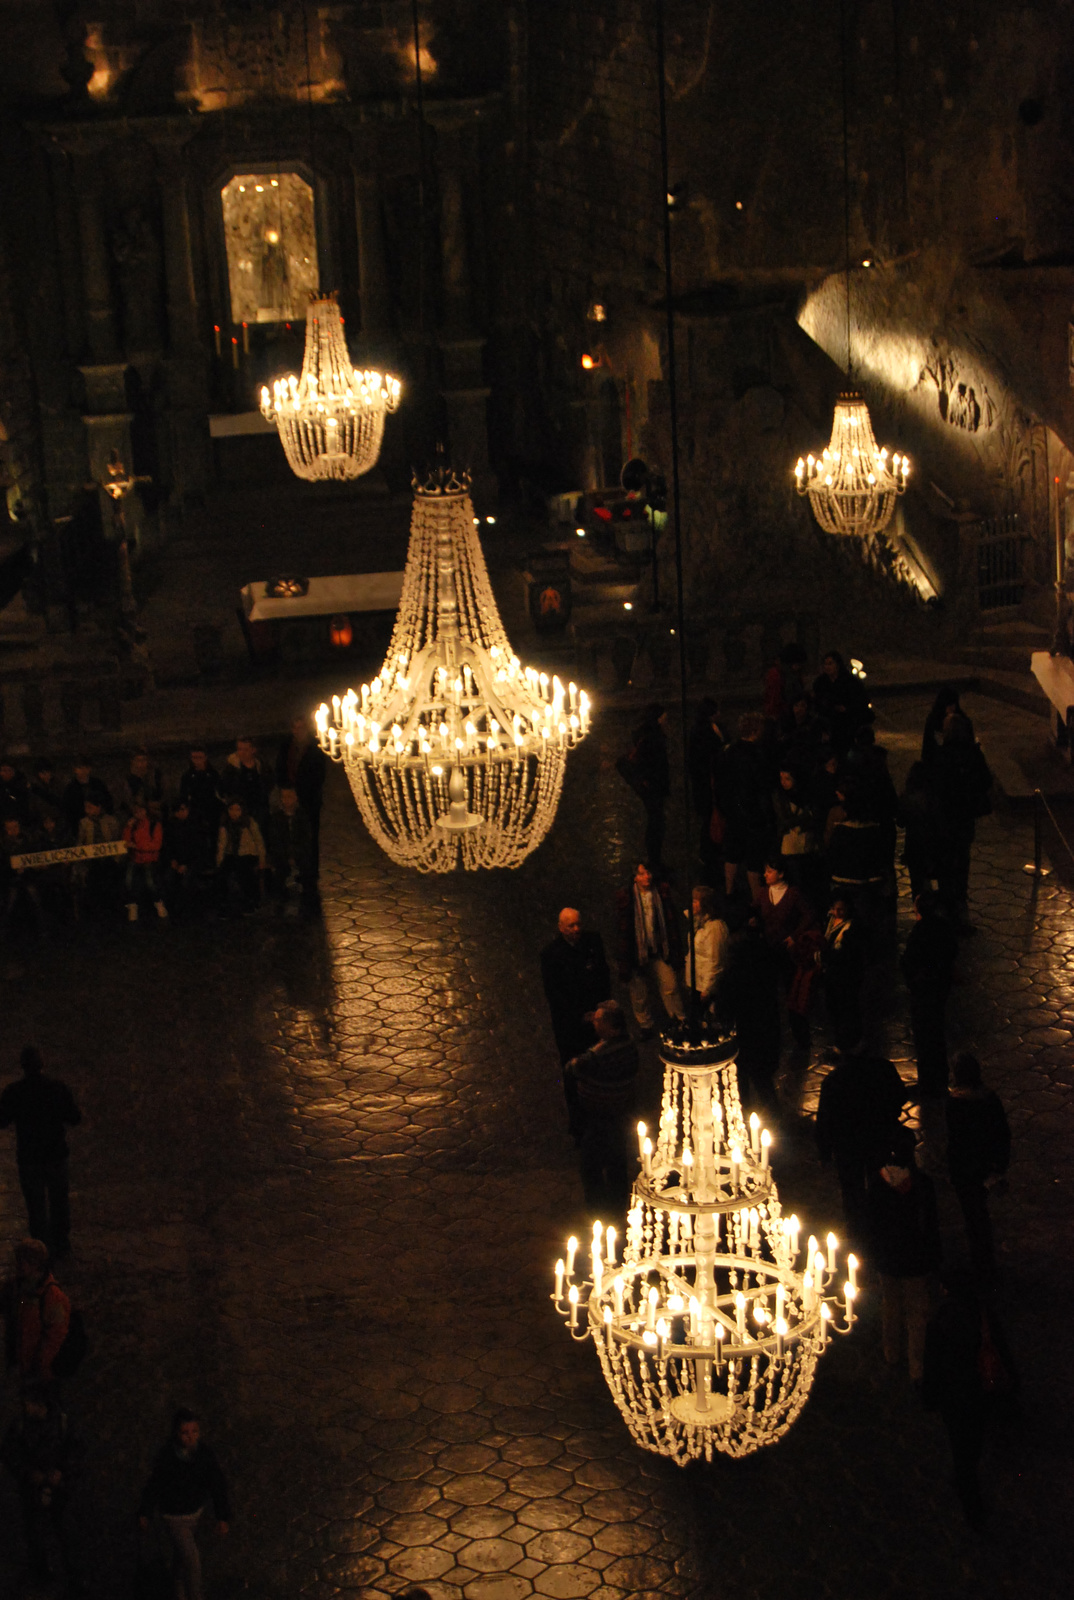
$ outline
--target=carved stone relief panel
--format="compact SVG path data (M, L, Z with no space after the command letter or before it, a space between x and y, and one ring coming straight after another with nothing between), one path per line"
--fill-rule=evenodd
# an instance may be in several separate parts
M996 406L986 386L977 374L963 368L955 355L938 356L922 369L919 382L923 384L931 383L937 390L937 403L941 418L951 426L970 433L990 430L996 419Z
M235 174L221 191L232 323L271 323L304 320L309 296L319 288L313 188L296 172Z

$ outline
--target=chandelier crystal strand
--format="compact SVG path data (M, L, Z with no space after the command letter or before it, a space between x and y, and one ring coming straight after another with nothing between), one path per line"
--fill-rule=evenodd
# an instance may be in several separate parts
M271 395L266 385L261 390L261 415L276 426L289 464L297 476L310 480L350 480L370 471L379 457L386 414L397 409L401 393L400 380L376 371L355 369L349 358L337 298L334 294L311 297L307 311L305 351L301 376L275 379Z
M794 470L798 495L808 495L815 519L826 532L868 541L884 530L892 518L896 497L905 491L910 470L909 457L897 453L890 457L888 451L877 447L867 406L859 393L844 393L836 403L830 444L817 456L800 457Z
M441 469L415 488L411 533L400 603L386 661L374 681L320 706L315 719L322 749L345 767L358 809L372 836L394 861L426 872L516 866L540 844L556 815L568 752L589 732L590 701L577 687L520 664L503 629L476 530L468 478Z
M837 1284L838 1241L829 1233L823 1250L811 1235L802 1254L798 1218L783 1217L769 1163L770 1137L754 1113L746 1124L738 1096L734 1037L712 1044L662 1044L664 1091L655 1147L643 1123L638 1126L642 1170L634 1186L621 1262L614 1230L595 1221L587 1272L577 1269L578 1239L572 1238L556 1267L553 1300L575 1339L593 1338L610 1391L637 1444L682 1464L721 1453L740 1458L777 1441L795 1421L809 1394L817 1362L834 1332L847 1332L855 1320L858 1262L849 1255L845 1283Z

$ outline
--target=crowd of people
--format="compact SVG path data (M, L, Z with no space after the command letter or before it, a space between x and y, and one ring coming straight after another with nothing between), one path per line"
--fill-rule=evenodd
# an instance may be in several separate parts
M241 737L218 769L204 745L191 746L188 765L170 791L146 750L135 751L115 795L86 755L76 755L70 780L63 786L48 758L33 762L29 778L8 756L0 759L0 932L10 938L33 929L40 938L86 917L124 915L135 923L144 909L162 920L205 910L228 915L247 915L266 905L280 912L316 912L318 903L320 817L327 760L305 718L296 718L272 761L263 759L253 738Z
M997 1271L987 1195L1008 1168L1011 1137L1001 1102L984 1084L980 1062L967 1052L948 1060L946 1013L960 942L974 933L968 904L970 859L977 820L990 810L991 773L955 689L944 686L926 718L920 756L897 792L863 682L833 650L807 686L804 650L791 644L766 676L762 709L742 714L731 737L714 699L701 701L685 756L697 840L687 917L663 856L671 784L665 708L651 704L616 767L644 806L644 857L616 896L614 961L574 907L562 910L556 936L542 953L542 975L560 1061L570 1135L577 1145L585 1204L593 1216L623 1214L635 1165L639 1043L687 1022L737 1034L739 1083L744 1103L772 1122L787 1117L776 1090L785 1024L791 1040L790 1066L804 1068L812 1058L815 1028L823 1024L825 1072L815 1123L817 1152L839 1177L847 1241L877 1276L885 1360L894 1368L905 1360L914 1386L945 1415L964 1507L973 1521L982 1515L976 1472L982 1392L972 1373L991 1324L986 1304ZM868 997L897 953L897 863L901 831L915 919L897 962L907 990L917 1081L908 1084L881 1051ZM947 1173L962 1210L969 1266L947 1263L944 1300L932 1315L943 1261L934 1180L917 1165L917 1141L905 1118L908 1106L945 1124ZM953 1364L971 1375L953 1386L936 1378ZM613 997L613 971L623 989L623 1003Z

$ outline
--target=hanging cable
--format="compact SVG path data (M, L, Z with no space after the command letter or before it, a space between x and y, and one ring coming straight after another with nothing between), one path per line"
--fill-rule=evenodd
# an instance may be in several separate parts
M412 0L412 17L414 52L418 143L418 199L419 221L418 260L418 314L419 332L424 350L425 330L425 263L426 241L426 152L424 96L421 54L418 0Z
M688 837L691 802L688 757L689 737L684 602L684 582L681 534L678 408L672 252L669 156L666 93L666 53L664 19L664 0L656 0L656 42L661 168L667 351L667 377L670 423L672 480L672 523L676 581L676 606L679 664L684 803ZM687 898L687 916L689 936L689 992L687 1012L691 1027L695 1024L696 962L695 931L691 891Z
M847 367L848 388L852 386L852 362L851 357L850 220L849 144L848 81L848 65L846 43L846 0L840 0L840 47L844 192L845 291Z

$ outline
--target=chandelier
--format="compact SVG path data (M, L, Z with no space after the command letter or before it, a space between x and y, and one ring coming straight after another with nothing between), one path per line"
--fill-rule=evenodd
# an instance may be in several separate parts
M554 1303L576 1339L593 1338L610 1392L637 1444L683 1464L718 1452L740 1458L777 1441L793 1424L809 1394L818 1360L834 1332L846 1333L854 1321L858 1263L851 1254L843 1287L837 1285L838 1242L830 1233L823 1250L811 1235L802 1256L798 1217L783 1217L769 1163L770 1137L754 1113L746 1126L738 1096L734 1037L697 1045L662 1042L663 1099L655 1147L643 1123L638 1125L641 1172L634 1186L621 1262L614 1228L594 1222L588 1276L575 1268L579 1242L573 1236L555 1270Z
M811 454L796 463L795 476L799 496L808 494L813 515L827 533L857 537L867 542L885 529L892 516L896 496L904 493L910 469L909 458L896 452L889 461L887 449L877 447L867 406L860 393L846 392L836 402L831 442L817 458Z
M568 751L588 733L590 712L587 694L522 664L512 650L498 612L476 530L468 478L442 468L415 489L410 541L399 608L387 658L377 678L319 708L315 718L321 748L345 767L358 808L372 836L394 861L426 872L516 866L540 844L556 815Z
M351 480L371 470L379 456L386 413L397 409L401 391L400 381L389 375L354 368L349 358L338 303L334 294L310 297L307 313L305 349L301 377L289 376L274 380L272 395L266 385L261 390L261 414L277 427L289 465L298 477L313 480Z

